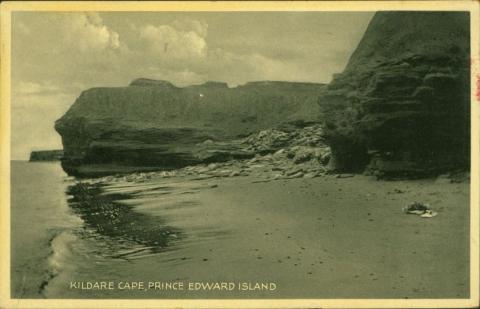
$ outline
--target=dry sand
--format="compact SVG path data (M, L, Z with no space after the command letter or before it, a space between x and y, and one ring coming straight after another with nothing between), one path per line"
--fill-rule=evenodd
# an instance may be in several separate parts
M369 177L357 175L351 178L340 178L325 176L312 179L294 179L255 183L251 177L219 178L187 182L183 179L154 180L146 184L168 184L172 194L159 194L146 190L135 199L126 201L135 205L136 211L153 216L160 216L170 224L183 230L186 237L173 244L172 250L130 261L129 267L135 267L137 261L148 262L149 268L139 266L136 270L137 277L145 281L222 282L274 282L277 287L275 291L246 291L214 292L203 291L127 293L131 297L166 298L439 298L468 298L469 284L469 188L467 183L449 183L432 180L400 181L376 181ZM427 219L402 213L402 207L413 201L429 203L439 216ZM120 191L111 187L109 191Z

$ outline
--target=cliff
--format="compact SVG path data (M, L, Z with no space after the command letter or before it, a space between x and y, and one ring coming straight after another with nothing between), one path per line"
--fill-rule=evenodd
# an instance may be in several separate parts
M55 128L62 138L64 149L63 167L69 175L86 176L145 170L176 168L194 163L221 161L231 159L252 157L254 153L247 151L238 145L235 140L261 130L290 122L319 122L320 112L317 100L324 87L320 84L262 81L264 82L252 82L230 89L225 83L213 82L180 88L173 85L169 82L145 79L136 79L128 87L106 88L95 88L84 91L63 117L56 121Z
M427 175L455 168L468 167L470 150L470 77L469 14L464 12L378 12L372 19L363 38L349 60L344 72L335 76L320 99L325 117L325 136L332 149L331 168L336 170L367 171L382 177L410 176Z
M63 150L46 150L44 151L32 151L30 155L29 161L31 162L40 161L60 161L63 156Z

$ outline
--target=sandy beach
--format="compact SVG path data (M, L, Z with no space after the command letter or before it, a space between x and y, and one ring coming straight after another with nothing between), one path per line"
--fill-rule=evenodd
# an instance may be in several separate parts
M346 178L325 175L311 179L290 179L260 182L255 177L215 178L194 181L183 178L155 178L141 183L127 182L110 183L102 193L124 198L116 201L149 219L143 226L147 233L155 219L177 230L168 244L163 249L155 251L141 250L118 258L114 269L109 266L108 274L120 274L116 281L124 281L122 274L130 273L128 280L146 282L224 282L275 283L275 290L191 291L140 290L123 293L117 289L113 291L95 291L95 297L186 298L467 298L469 286L469 236L469 188L467 183L452 183L442 180L377 181L370 177L358 175ZM91 277L81 278L82 268L76 269L75 274L61 273L49 283L46 290L49 297L92 297L92 292L65 288L65 281L92 281L92 265L85 264ZM431 219L403 213L401 208L413 201L428 203L439 215ZM96 275L101 278L104 272L97 266Z
M211 267L221 269L222 265L228 265L225 274L233 275L233 269L238 269L237 275L246 278L264 278L278 283L278 295L291 298L300 295L306 298L336 297L341 298L376 298L389 296L396 298L465 297L468 286L468 186L463 184L437 184L432 181L379 182L360 176L351 178L339 179L332 177L317 178L308 180L299 179L250 185L249 179L219 182L219 187L199 194L200 205L209 205L200 211L204 220L214 226L222 226L234 233L237 237L224 241L220 252L206 251L198 254L209 259ZM426 219L402 213L401 208L410 201L421 201L429 203L440 212L437 217ZM206 265L195 269L208 273L216 274ZM252 267L237 267L249 263ZM393 193L396 188L404 193Z

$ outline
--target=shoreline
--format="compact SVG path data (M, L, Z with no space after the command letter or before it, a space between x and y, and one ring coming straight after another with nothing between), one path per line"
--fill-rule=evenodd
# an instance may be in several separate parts
M135 251L132 256L124 255L123 259L136 265L135 280L146 282L167 281L202 282L273 282L277 287L275 291L232 292L196 291L164 291L160 294L141 291L104 291L91 295L82 293L82 298L106 297L163 298L365 298L466 298L469 292L469 241L469 188L468 183L450 183L433 179L386 181L377 181L368 176L355 175L345 178L338 178L334 175L325 175L313 178L280 179L259 182L255 174L250 176L197 178L180 176L154 177L138 182L134 179L107 182L102 195L130 196L115 202L130 208L153 223L157 217L178 230L170 245L160 250ZM428 202L439 215L433 218L424 218L403 213L401 208L413 201ZM75 291L60 291L62 282L55 282L47 295L58 297L79 296ZM154 269L154 274L143 266L147 264ZM131 278L119 277L120 282Z

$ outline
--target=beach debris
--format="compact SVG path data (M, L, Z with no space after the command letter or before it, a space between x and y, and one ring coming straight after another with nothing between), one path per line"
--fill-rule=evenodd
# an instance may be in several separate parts
M426 210L425 213L421 214L420 217L424 218L428 218L435 217L438 213L429 209L430 210Z
M408 214L415 214L420 216L423 218L428 218L435 217L438 213L434 211L431 209L429 204L428 203L424 203L416 202L416 201L411 203L403 208L403 211Z
M430 208L429 204L425 203L421 203L414 201L416 202L413 202L403 208L403 211L408 214L415 214L420 215L424 213L425 213L425 211L430 209Z

